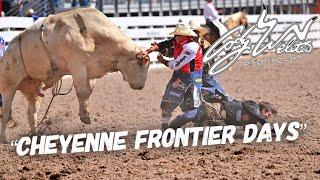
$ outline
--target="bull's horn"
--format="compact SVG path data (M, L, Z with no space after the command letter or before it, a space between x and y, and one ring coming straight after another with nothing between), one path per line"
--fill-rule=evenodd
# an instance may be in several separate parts
M143 57L143 63L146 64L148 63L150 59L149 55L147 55Z

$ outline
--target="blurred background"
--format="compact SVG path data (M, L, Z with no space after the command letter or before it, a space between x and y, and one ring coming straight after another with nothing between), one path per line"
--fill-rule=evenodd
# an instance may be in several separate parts
M204 0L0 0L0 10L2 16L30 16L34 14L41 17L47 16L49 14L65 11L73 8L90 6L98 9L109 17L149 16L166 16L189 15L202 15L203 13ZM213 0L214 5L222 15L228 15L240 11L244 11L248 14L259 14L261 9L261 4L263 3L267 5L270 14L307 14L320 13L320 0Z

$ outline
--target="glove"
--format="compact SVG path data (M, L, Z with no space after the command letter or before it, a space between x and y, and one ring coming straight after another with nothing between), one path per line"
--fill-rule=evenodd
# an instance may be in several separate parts
M159 49L159 47L157 43L155 42L154 41L151 45L151 47L146 51L149 53L153 52L154 51L158 51Z
M168 66L168 62L164 60L162 55L160 52L159 55L158 54L157 59L158 61L166 66Z

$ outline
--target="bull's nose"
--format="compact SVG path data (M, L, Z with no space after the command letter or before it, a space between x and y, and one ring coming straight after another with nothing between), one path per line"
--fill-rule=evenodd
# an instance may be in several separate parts
M138 90L142 90L144 88L142 87L137 87L136 89Z

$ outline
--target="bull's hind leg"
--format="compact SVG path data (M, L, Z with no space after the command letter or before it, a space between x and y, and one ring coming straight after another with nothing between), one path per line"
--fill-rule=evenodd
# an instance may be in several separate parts
M36 134L37 121L37 117L40 107L41 102L41 98L37 92L29 92L21 91L24 95L26 98L28 102L28 108L27 112L28 116L28 121L30 126L31 132L33 135Z
M77 66L73 65L71 71L72 76L73 78L75 89L79 102L79 113L80 119L83 123L88 124L92 123L90 121L88 106L88 101L94 87L94 82L89 80L88 76L87 69L84 65L82 66Z
M16 90L16 88L11 88L9 87L5 89L1 92L3 102L2 111L2 119L1 136L1 142L3 143L7 143L8 141L7 142L6 132L7 128L7 124L11 115L12 107L12 103Z

